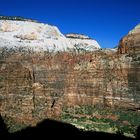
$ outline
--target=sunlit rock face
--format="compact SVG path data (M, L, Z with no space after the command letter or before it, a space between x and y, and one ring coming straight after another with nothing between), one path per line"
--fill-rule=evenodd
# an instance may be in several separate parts
M129 34L125 36L120 40L118 52L121 53L126 53L130 54L135 53L140 53L140 24L138 24L135 28L128 33Z
M4 20L0 20L0 47L5 47L10 48L19 49L23 48L27 50L30 49L34 51L57 51L64 51L68 49L68 48L72 48L72 47L69 42L66 38L59 30L57 27L46 24L33 22L27 21L22 21Z
M101 48L97 41L92 39L85 35L80 34L76 34L72 33L74 34L70 33L72 34L66 34L67 39L68 39L71 44L72 45L78 50L80 50L93 51L97 50Z
M68 36L73 34L66 35L66 37L62 34L56 26L52 26L47 24L40 23L28 21L24 21L6 20L0 20L0 48L3 47L18 49L24 48L24 50L41 51L66 51L70 49L72 49L76 47L78 48L82 48L86 50L96 50L100 48L99 44L94 40L90 39L86 36L82 35L72 35L76 38L69 38L71 36Z
M66 106L76 106L87 105L108 107L115 108L120 108L135 109L140 107L140 61L138 52L132 55L119 53L113 49L99 49L92 51L86 51L84 50L80 51L76 49L72 51L44 51L45 47L49 48L49 44L47 47L47 41L51 41L51 45L57 42L60 46L60 50L68 43L71 47L71 42L68 41L68 38L71 40L70 36L65 37L59 32L57 28L52 26L43 24L19 21L0 21L0 48L1 46L0 55L0 113L11 122L6 121L11 127L16 124L35 125L37 122L46 118L60 119L62 112L62 108ZM81 35L79 39L84 41L89 40L89 38ZM40 42L44 36L44 47ZM32 50L24 48L28 47L34 48ZM23 47L20 49L16 49L21 46ZM33 26L33 29L28 27ZM34 49L35 46L38 49Z
M129 93L133 93L134 94L130 96L136 97L138 97L132 100L139 102L137 103L140 103L140 98L139 100L140 94L140 24L139 24L125 36L121 39L119 43L118 52L119 56L122 56L126 59L124 60L129 59L130 61L131 62L127 64L128 66L124 69L127 69L128 73L127 72L127 77Z

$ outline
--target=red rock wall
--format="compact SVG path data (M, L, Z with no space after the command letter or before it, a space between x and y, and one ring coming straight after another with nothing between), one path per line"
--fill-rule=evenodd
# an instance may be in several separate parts
M61 114L62 107L66 106L83 105L90 105L110 107L116 107L135 108L140 107L140 64L139 66L140 59L139 55L129 56L124 54L120 54L111 51L99 50L99 51L88 53L83 52L78 54L75 52L53 53L49 53L45 52L40 54L34 53L6 53L6 56L1 53L0 68L0 113L4 116L10 117L17 122L22 123L34 125L38 121L48 117L58 119Z
M119 45L118 52L119 54L123 54L127 53L128 54L132 54L136 53L139 54L140 52L140 33L134 33L136 34L132 33L134 34L129 34L121 39Z

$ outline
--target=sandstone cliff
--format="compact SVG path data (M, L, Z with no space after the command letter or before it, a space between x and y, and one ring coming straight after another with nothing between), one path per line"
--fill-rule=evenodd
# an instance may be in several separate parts
M10 127L16 123L20 123L28 125L34 125L39 121L45 118L53 118L58 119L62 112L62 108L65 106L76 106L85 105L100 106L114 108L122 108L133 109L140 108L140 57L139 53L134 53L131 55L119 53L119 55L116 50L106 49L99 49L95 51L83 51L79 53L78 51L45 51L40 49L39 47L53 47L57 42L58 50L62 50L66 47L72 44L60 33L56 27L36 23L15 21L0 21L0 45L1 49L0 58L0 113L7 118L11 118ZM83 41L90 40L84 36ZM24 49L27 47L35 48L37 49ZM75 42L70 36L70 42ZM119 48L119 51L122 52L123 48ZM43 37L45 41L41 41ZM132 48L135 48L132 43Z
M68 39L72 46L74 46L78 51L82 50L89 51L94 51L100 49L100 46L97 41L92 39L87 36L80 34L76 34L72 33L74 34L70 33L72 34L66 34L67 39Z
M33 22L27 21L6 20L0 20L0 48L5 47L9 49L10 48L17 50L16 49L20 50L21 48L25 50L40 51L64 51L73 47L66 38L59 30L57 27L46 24Z
M138 24L135 28L128 33L128 35L127 35L120 40L118 52L121 53L126 53L131 54L136 53L140 53L140 24Z
M67 51L67 50L75 48L75 45L81 44L80 45L81 48L84 44L85 49L86 47L94 49L99 49L100 47L98 43L94 40L91 39L89 40L76 39L74 40L67 38L61 33L57 27L51 25L40 23L35 22L28 20L23 21L15 20L2 20L1 18L0 23L0 48L5 48L18 50L25 49L23 50L42 51L49 51L53 52L60 51ZM77 41L78 43L78 44L76 43Z

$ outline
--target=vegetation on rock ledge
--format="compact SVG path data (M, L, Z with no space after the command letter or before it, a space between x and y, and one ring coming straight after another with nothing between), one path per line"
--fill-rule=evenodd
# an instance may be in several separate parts
M112 133L116 133L123 134L127 136L134 137L136 136L136 130L137 128L140 124L140 112L136 111L129 111L118 109L116 110L108 108L100 108L92 106L79 106L75 107L64 107L63 109L63 113L61 117L62 120L70 123L81 129L87 130L90 131L100 131Z

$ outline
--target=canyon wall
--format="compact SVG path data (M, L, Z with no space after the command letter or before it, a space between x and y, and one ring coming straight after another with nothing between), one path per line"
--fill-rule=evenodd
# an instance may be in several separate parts
M45 118L59 119L61 115L63 106L74 106L89 105L101 107L120 108L131 109L135 110L140 108L140 56L139 49L136 49L130 53L124 48L128 48L122 43L123 38L120 42L118 50L114 49L99 49L99 45L94 51L87 51L80 47L78 49L71 45L79 38L73 40L70 35L68 40L55 28L48 25L41 25L40 28L44 28L48 31L40 30L41 34L39 36L45 40L36 39L34 40L28 38L18 38L15 35L16 31L9 31L11 24L7 27L2 20L0 30L0 72L0 113L7 121L11 120L10 125L14 125L20 123L27 125L34 125L39 121ZM53 49L54 43L58 44L56 51L52 51L52 49L42 49L39 51L38 41L44 42L44 47L48 48L50 43ZM65 48L62 52L62 46L59 52L58 50L62 43L64 49L68 43L73 49L65 51ZM89 38L83 38L82 47ZM48 33L51 38L43 38ZM132 44L131 44L131 48L140 48ZM19 21L16 25L21 28ZM34 42L37 49L33 49ZM28 23L22 23L26 27ZM17 46L12 45L18 43ZM47 43L48 40L52 42ZM54 37L57 36L58 40ZM6 31L2 30L6 28ZM91 42L91 40L87 42ZM37 24L39 23L32 23Z
M124 53L125 55L125 53L129 54L133 54L135 53L139 54L140 52L140 24L138 24L135 28L131 30L128 34L121 39L119 43L118 52L122 54Z
M11 117L16 122L34 125L40 120L47 118L59 119L62 112L62 108L66 106L86 105L109 107L114 108L118 108L135 109L140 107L140 62L140 55L129 56L128 54L119 54L113 50L99 50L94 52L84 52L80 53L74 52L43 53L26 53L24 54L19 52L11 54L6 54L9 56L0 60L0 111L3 116Z

